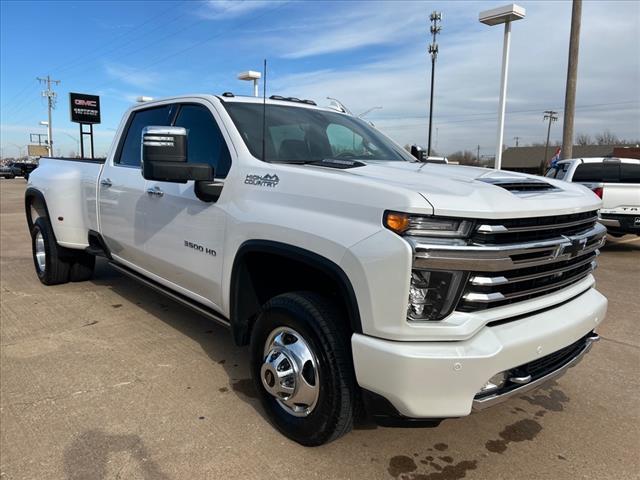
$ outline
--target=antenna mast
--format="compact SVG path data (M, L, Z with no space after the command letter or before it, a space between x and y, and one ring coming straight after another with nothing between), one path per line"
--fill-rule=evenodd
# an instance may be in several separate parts
M266 162L266 150L265 145L266 145L265 141L266 129L266 91L267 69L267 61L268 60L264 59L263 72L263 107L262 130L262 160Z

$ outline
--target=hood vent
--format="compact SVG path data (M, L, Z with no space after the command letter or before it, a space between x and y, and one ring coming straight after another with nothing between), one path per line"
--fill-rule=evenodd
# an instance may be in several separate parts
M544 181L530 178L495 178L488 177L484 178L479 178L478 181L480 181L498 186L507 190L515 194L522 194L538 192L559 191L560 189Z

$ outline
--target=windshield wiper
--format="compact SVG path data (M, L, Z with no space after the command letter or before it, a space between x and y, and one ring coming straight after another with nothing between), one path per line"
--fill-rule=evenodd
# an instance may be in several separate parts
M272 162L274 163L278 163L300 165L312 165L319 166L342 169L346 169L359 167L366 166L366 164L358 160L343 159L325 158L326 159L314 160L302 160L280 161Z

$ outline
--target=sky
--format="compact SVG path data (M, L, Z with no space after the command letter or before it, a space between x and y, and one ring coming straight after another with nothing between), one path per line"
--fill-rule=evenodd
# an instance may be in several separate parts
M378 106L365 117L400 144L427 144L429 87L431 64L427 49L430 40L428 16L435 9L443 15L435 77L433 147L443 155L464 149L490 156L495 151L503 26L489 27L478 22L478 12L498 6L501 2L448 2L228 1L17 2L0 1L0 142L3 157L23 153L31 133L47 133L38 121L46 120L46 104L36 77L50 76L57 81L57 105L53 115L54 154L67 156L78 150L78 126L69 120L69 92L96 94L101 97L102 123L95 127L96 155L106 155L123 113L141 94L157 98L190 93L251 94L251 84L236 79L239 71L262 69L263 58L268 60L267 93L308 98L327 105L326 97L336 97L356 114ZM640 1L585 1L583 5L575 121L575 132L594 135L606 129L627 140L640 139ZM523 2L527 18L513 23L504 143L513 147L517 135L521 146L546 140L543 110L559 111L559 120L551 126L551 142L561 141L571 10L571 1Z

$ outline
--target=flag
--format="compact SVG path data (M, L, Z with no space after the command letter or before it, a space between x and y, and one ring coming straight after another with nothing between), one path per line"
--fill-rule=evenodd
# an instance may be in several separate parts
M557 163L560 159L561 149L561 147L558 147L554 155L550 160L550 165L551 167L555 167Z

